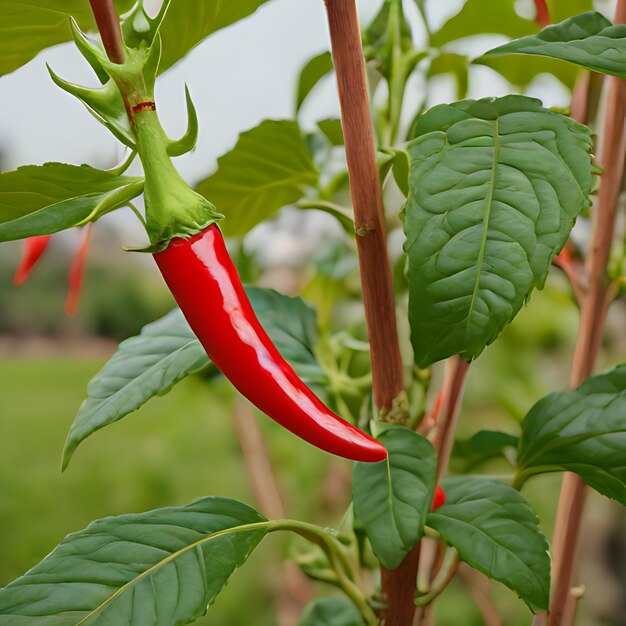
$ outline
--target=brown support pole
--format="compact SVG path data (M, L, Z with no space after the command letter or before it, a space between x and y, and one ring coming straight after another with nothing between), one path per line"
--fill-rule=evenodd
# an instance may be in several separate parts
M387 247L382 192L378 176L364 60L355 0L325 0L342 116L342 121L354 214L363 296L371 353L374 399L376 407L386 413L393 408L393 402L403 390L404 385L396 322L394 293ZM409 626L412 622L415 609L413 604L419 548L416 548L396 570L382 570L382 587L388 607L383 613L381 622L388 626Z

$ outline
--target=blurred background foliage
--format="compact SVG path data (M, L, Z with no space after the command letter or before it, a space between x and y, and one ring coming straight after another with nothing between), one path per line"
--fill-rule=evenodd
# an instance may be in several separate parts
M233 424L235 393L226 381L195 376L181 382L173 391L85 442L65 475L60 474L61 451L67 430L85 395L86 385L124 338L137 334L143 325L165 314L174 305L147 255L129 254L120 249L130 243L126 220L106 218L94 231L79 316L68 320L63 313L68 267L80 235L72 231L56 237L28 283L16 291L11 281L20 252L20 243L0 245L0 585L7 583L36 563L66 535L101 517L184 503L204 495L224 495L256 504ZM472 367L457 438L466 457L453 459L452 469L460 470L467 461L466 441L480 429L503 430L515 435L524 412L545 393L566 387L579 317L564 276L554 268L543 291L534 294L528 306ZM243 248L233 241L238 267L246 279L300 294L317 307L319 323L364 339L357 267L353 246L329 215L285 209L274 222L262 224L248 235ZM288 516L336 526L349 501L350 463L332 459L300 441L263 416L259 416ZM580 564L588 584L579 619L584 626L626 626L626 517L622 508L593 493L588 510ZM284 538L270 537L234 577L200 624L218 626L270 626L276 623L277 573L291 548ZM435 607L437 626L480 626L486 622L479 608L486 594L501 611L504 626L525 626L532 620L528 609L505 588L493 582L488 588L463 579L451 584ZM541 96L548 105L565 106L573 77L568 66L559 66L563 83L543 73L526 60L515 60L501 72L518 87L511 86L489 68L470 68L470 96L477 97L515 90ZM454 98L467 68L458 56L475 52L476 42L467 40L465 49L456 42L431 71L427 106ZM551 534L560 479L556 474L531 480L525 493L540 517L545 533ZM620 362L626 350L623 301L609 319L600 369ZM388 206L392 258L400 260L399 195L395 189ZM201 47L182 63L177 80L204 67L212 51ZM206 176L212 169L201 137L195 168L183 159L189 177ZM0 133L0 143L10 166L25 155L37 154L37 145L15 149ZM237 118L234 109L232 118L220 119L218 133L231 133L225 143L251 123ZM476 466L473 470L500 477L511 470L501 457ZM323 98L330 81L305 105L304 126L309 112L321 110L328 117ZM459 11L463 2L455 2L452 10L435 1L425 3L431 18L443 21L447 10ZM226 49L245 39L239 25L215 39ZM532 1L513 3L519 15L532 19ZM115 151L92 149L90 162L101 163ZM358 3L364 14L370 17L380 4L378 0ZM440 365L434 367L430 406L443 373ZM41 154L47 155L56 139L52 132L42 139ZM466 22L465 32L485 33L484 24ZM403 339L410 360L406 320L400 315ZM357 374L368 366L362 354L353 363ZM296 77L291 73L290 93L275 96L291 102ZM301 49L294 56L296 65L311 52ZM611 2L597 2L596 8L611 12ZM403 262L399 261L396 281L401 289ZM307 11L311 0L292 3ZM410 84L409 99L423 83ZM199 99L200 115L212 115ZM245 109L256 107L251 96ZM311 592L328 593L320 585ZM253 40L244 51L253 54ZM486 50L493 39L481 43Z

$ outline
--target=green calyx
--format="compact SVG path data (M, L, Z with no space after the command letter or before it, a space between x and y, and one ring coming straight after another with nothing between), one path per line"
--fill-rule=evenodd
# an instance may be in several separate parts
M117 64L109 60L101 44L84 34L71 19L73 38L80 52L94 70L101 84L97 87L85 87L71 83L58 76L49 68L52 79L57 85L83 102L89 111L123 143L139 154L145 173L146 228L151 245L146 251L154 252L164 248L172 238L191 236L222 217L208 201L191 189L174 168L170 158L187 153L195 147L198 134L197 115L187 87L186 94L188 125L186 133L180 139L172 140L167 137L159 121L154 100L154 88L159 69L161 51L160 26L171 1L165 0L157 17L151 18L144 9L143 0L139 0L122 23L125 57L124 62Z
M172 238L192 236L211 224L223 218L209 201L189 187L174 167L168 152L168 140L161 126L156 111L146 110L135 115L134 122L137 147L145 171L145 187L144 192L146 211L146 226L151 245L147 251L154 252L164 249Z

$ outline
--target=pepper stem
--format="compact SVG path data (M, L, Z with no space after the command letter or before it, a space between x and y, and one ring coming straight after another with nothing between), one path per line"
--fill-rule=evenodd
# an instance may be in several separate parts
M190 188L175 168L167 151L169 140L162 127L152 103L146 103L145 107L133 115L133 122L139 155L142 162L145 175L145 186L146 226L153 252L163 249L172 238L192 236L223 217L208 200Z

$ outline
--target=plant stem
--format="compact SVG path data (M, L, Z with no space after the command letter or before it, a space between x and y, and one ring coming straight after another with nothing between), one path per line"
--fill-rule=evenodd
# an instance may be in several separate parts
M96 23L98 29L100 33L103 45L109 59L114 63L120 64L124 62L126 57L119 20L112 0L89 0Z
M335 536L331 535L328 531L310 523L294 520L285 519L268 522L269 532L280 531L290 531L321 547L324 551L337 575L337 581L344 592L352 601L359 610L367 625L368 626L377 626L378 621L373 611L362 592L353 581L354 573L341 544Z
M250 404L244 398L236 398L233 415L235 427L255 499L262 514L269 518L279 519L286 515L279 487L272 468L268 449ZM279 624L285 625L295 623L304 606L310 599L312 591L311 584L299 568L291 560L283 563L281 570L273 582Z
M382 192L378 176L365 67L355 0L325 0L333 57L337 80L352 199L364 305L371 355L374 403L377 409L386 414L393 409L394 400L401 394L404 386L402 364L396 323L395 304L391 268L388 256ZM382 571L382 589L387 601L387 609L383 612L382 621L388 626L405 626L411 623L415 609L413 604L419 549L415 548L397 569Z
M365 312L370 344L375 405L378 409L391 410L393 401L403 390L403 372L396 323L395 304L391 269L388 256L382 194L378 176L363 53L355 0L325 0L342 115L342 121L354 214Z
M581 306L581 316L570 382L571 388L580 385L592 372L600 347L607 311L607 284L606 269L613 237L618 199L624 167L624 121L626 114L626 81L615 77L606 77L604 125L600 150L600 162L604 167L595 214L589 254L587 258L588 290ZM565 474L559 501L553 544L553 567L550 609L548 622L550 626L564 626L573 620L573 611L570 619L564 622L567 605L571 600L570 591L580 528L585 501L586 485L576 474ZM626 23L626 0L618 0L615 23Z
M442 405L437 421L435 440L434 444L438 454L437 478L439 479L446 473L454 441L454 436L459 417L466 379L470 364L458 356L454 356L449 359L446 365L446 374L443 389Z
M448 548L445 553L441 567L432 583L429 592L420 597L416 598L415 603L419 606L426 606L430 604L441 594L456 575L460 563L457 550L453 548Z

